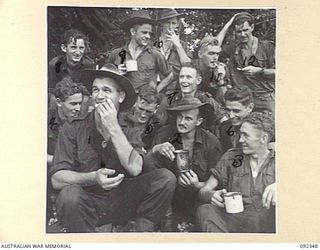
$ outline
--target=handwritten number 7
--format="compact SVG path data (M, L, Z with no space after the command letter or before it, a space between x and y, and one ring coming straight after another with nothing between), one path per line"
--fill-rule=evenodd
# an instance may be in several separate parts
M178 92L176 91L174 92L173 92L169 94L167 94L167 97L169 101L169 104L171 104L176 94L178 94Z

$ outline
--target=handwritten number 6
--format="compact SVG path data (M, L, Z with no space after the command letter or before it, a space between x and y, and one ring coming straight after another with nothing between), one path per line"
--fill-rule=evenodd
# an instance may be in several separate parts
M227 133L229 136L233 136L235 132L236 131L232 130L231 131L232 127L231 125L227 131Z

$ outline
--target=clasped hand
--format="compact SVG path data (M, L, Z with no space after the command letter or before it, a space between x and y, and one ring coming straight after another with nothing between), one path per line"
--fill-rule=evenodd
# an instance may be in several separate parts
M237 70L242 72L244 75L248 76L252 76L258 74L262 71L262 68L253 66L249 65L251 66L247 66L243 68L237 68Z
M193 170L189 170L189 171L181 173L180 174L178 178L178 182L181 186L185 187L185 188L190 186L191 187L198 189L200 188L200 183L197 175Z
M98 183L103 189L107 190L111 190L119 185L123 181L124 177L124 175L123 174L119 174L115 177L109 177L109 175L111 175L115 173L115 170L106 168L102 168L97 171L96 172L96 179Z
M176 158L175 157L174 153L175 149L173 145L171 143L167 142L160 144L154 146L152 150L153 152L157 152L164 156L172 161Z
M276 186L274 182L273 184L271 184L265 188L262 198L262 202L263 206L269 209L271 204L274 205L276 204Z
M215 191L214 192L211 198L211 204L215 205L219 207L225 207L223 195L227 193L226 189L224 189Z

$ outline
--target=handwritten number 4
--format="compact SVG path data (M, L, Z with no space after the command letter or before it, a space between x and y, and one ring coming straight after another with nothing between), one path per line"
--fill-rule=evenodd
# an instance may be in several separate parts
M54 116L53 118L51 118L48 124L49 125L51 130L52 130L55 128L53 127L59 124L55 122L55 118L56 119Z

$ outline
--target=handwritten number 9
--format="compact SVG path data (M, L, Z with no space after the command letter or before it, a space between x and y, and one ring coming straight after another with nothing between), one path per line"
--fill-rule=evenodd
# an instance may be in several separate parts
M241 166L242 164L242 163L244 156L242 155L236 155L234 160L233 161L232 166L236 168Z
M119 64L123 64L125 60L126 56L126 52L127 51L123 50L118 53L120 54L118 54L121 59L121 63Z

